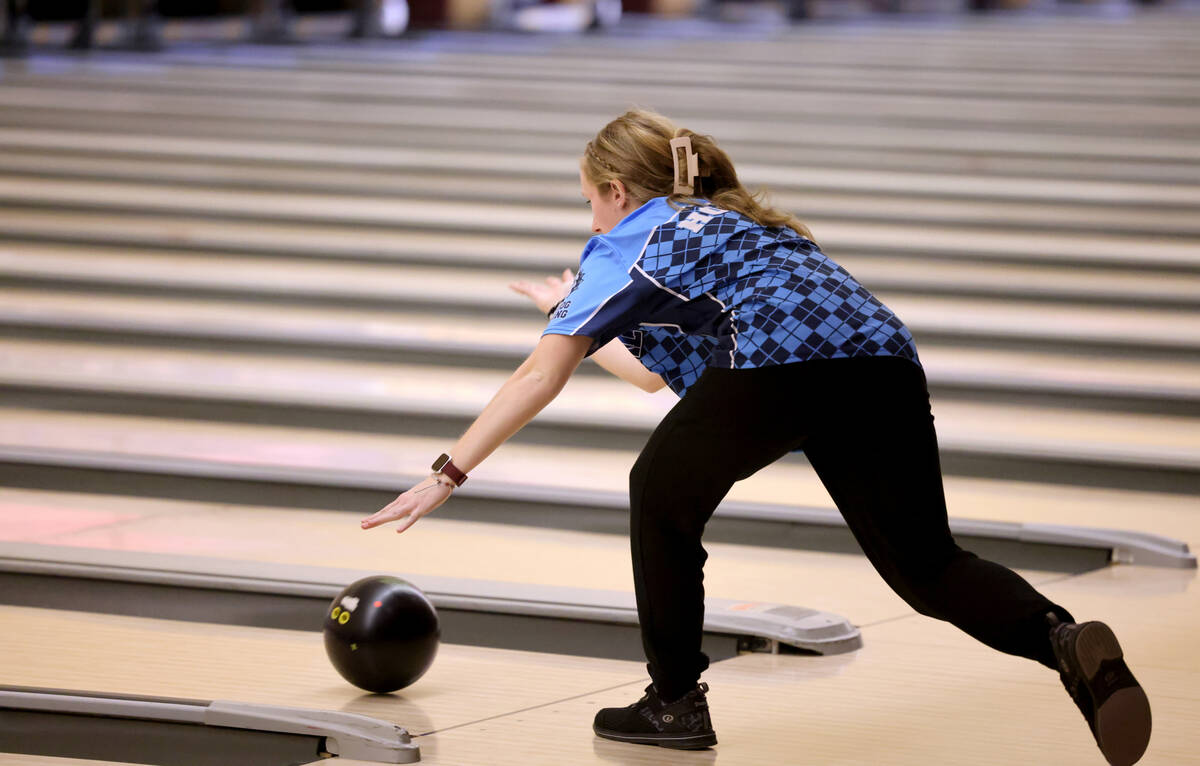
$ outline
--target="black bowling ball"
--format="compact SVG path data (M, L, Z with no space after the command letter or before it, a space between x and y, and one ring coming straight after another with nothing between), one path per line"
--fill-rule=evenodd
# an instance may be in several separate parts
M324 619L324 645L333 666L347 681L365 690L378 693L392 692L412 684L428 670L436 655L440 634L438 615L429 599L414 585L400 578L388 576L374 576L359 580L346 587L329 606Z

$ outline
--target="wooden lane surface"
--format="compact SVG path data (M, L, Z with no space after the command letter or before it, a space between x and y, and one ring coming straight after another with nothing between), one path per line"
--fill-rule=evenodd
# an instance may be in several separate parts
M31 411L9 409L0 414L0 444L11 450L59 450L69 447L112 460L139 461L150 457L219 472L266 471L274 475L343 481L360 480L401 491L405 482L421 478L429 456L445 449L445 439L326 431L320 430ZM952 477L945 480L950 516L1006 522L1063 524L1133 530L1167 535L1196 545L1200 537L1196 499L1190 496ZM473 486L537 487L622 494L634 456L628 452L574 447L569 450L510 442L473 472ZM805 462L784 460L733 486L728 500L806 508L832 508L828 495ZM545 464L562 465L555 473L530 469Z
M259 190L350 195L358 200L369 195L489 202L493 200L576 208L581 199L577 181L472 176L460 171L438 174L400 170L372 170L276 168L234 162L222 164L212 160L177 161L97 158L0 152L0 172L13 181L35 177L69 178ZM1005 224L1027 228L1200 237L1200 186L1196 195L1181 194L1177 197L1196 196L1186 209L1161 209L1132 198L1127 205L982 199L952 199L954 184L943 190L930 190L940 197L919 197L912 191L863 194L838 190L784 191L772 193L771 201L804 217L907 222L919 221L950 226ZM571 158L563 158L562 167L571 169L575 164ZM806 171L797 168L791 175L799 181ZM1024 179L1032 186L1038 186L1032 179Z
M720 86L801 89L811 92L834 90L845 93L881 91L953 96L967 89L977 96L990 95L1052 98L1178 102L1200 94L1200 86L1183 76L1110 71L1030 70L1015 66L1005 70L968 68L919 59L868 64L855 55L838 61L814 55L811 46L775 46L786 55L775 59L770 67L725 56L718 62L706 61L705 81ZM616 57L601 73L587 59L568 55L556 55L553 67L546 66L546 55L513 50L502 53L463 49L435 57L411 48L382 50L372 55L349 55L336 49L317 47L289 57L242 56L235 51L222 56L207 55L201 51L170 51L163 57L130 62L128 74L170 81L195 77L192 72L224 67L218 75L229 81L257 79L265 70L282 67L320 78L358 76L361 82L382 81L398 72L435 76L467 76L477 79L519 79L528 83L565 80L576 82L631 82L667 85L694 74L695 61L654 59L650 68L634 49L629 57ZM63 67L68 74L95 71L86 61ZM829 45L822 56L844 52L841 45Z
M743 764L923 764L949 762L982 766L1000 763L1058 763L1083 766L1103 761L1081 716L1065 694L1054 673L1027 661L994 652L946 625L916 616L863 629L865 646L832 674L816 677L822 665L833 665L839 658L822 658L803 666L790 657L747 655L714 665L705 677L713 687L709 697L720 743L711 762ZM1197 703L1193 652L1181 637L1196 627L1196 588L1176 572L1166 584L1136 568L1127 568L1116 583L1087 575L1042 587L1072 607L1099 605L1095 613L1114 624L1137 675L1151 692L1156 728L1144 766L1182 766L1199 763L1192 730L1192 713ZM590 698L570 702L482 732L470 730L440 743L439 755L454 753L464 762L484 757L488 735L515 742L530 738L564 716L590 718ZM630 748L595 742L590 761L579 742L572 750L552 753L562 762L592 762L622 763L642 755ZM1164 588L1150 609L1143 606L1146 586ZM683 755L659 763L696 763Z
M721 101L705 101L702 109L674 94L678 85L640 89L643 99L730 142L754 141L788 145L806 143L798 126L809 125L814 133L838 123L838 140L893 145L915 139L931 149L940 133L958 134L959 142L943 145L940 149L992 146L992 150L1027 150L1041 142L1049 142L1038 153L1106 151L1130 155L1196 157L1191 130L1193 104L1138 106L1050 101L976 98L970 110L957 108L972 97L940 98L886 94L856 95L828 94L794 100L788 109L788 90L774 90L771 98L740 96L738 90L730 90L731 99L753 98L733 112L721 112ZM631 102L628 84L569 113L556 108L563 98L577 97L585 83L572 83L560 98L544 97L545 83L476 83L474 97L469 80L446 89L427 89L425 76L417 76L407 104L388 101L405 94L376 86L349 109L340 110L338 125L355 126L487 125L496 131L527 130L535 124L540 132L568 133L584 139ZM98 85L65 83L54 89L42 85L54 83L54 76L23 78L19 66L0 88L0 102L14 108L103 113L150 113L179 116L222 115L230 120L329 121L329 113L308 86L290 95L283 86L244 98L227 94L228 86L188 92L183 84L169 83L159 92L137 92L139 78L111 73ZM267 73L263 77L302 79L302 73ZM898 125L884 127L867 125L873 121L896 121ZM1068 138L1060 133L1068 126L1074 134ZM744 119L750 109L756 119ZM340 98L344 84L335 91Z
M753 43L719 35L736 27L727 24L710 27L718 33L700 43L667 33L656 37L657 46L626 44L620 37L537 39L502 33L433 35L399 45L349 46L316 42L297 50L260 50L247 46L172 48L154 56L124 55L109 50L104 63L123 75L169 76L183 65L202 73L211 69L286 69L307 73L393 75L413 71L427 74L543 80L622 81L632 79L670 83L693 72L699 61L709 65L706 75L714 85L785 84L791 88L854 85L916 92L932 83L964 84L978 92L1030 91L1059 87L1046 95L1137 96L1141 85L1147 88L1176 81L1183 96L1196 86L1185 78L1200 69L1194 39L1195 15L1177 14L1167 23L1155 24L1145 19L1129 19L1104 28L1076 20L1039 19L1035 25L997 23L982 35L983 27L957 26L954 31L883 24L821 27L775 27L753 36ZM1015 56L998 65L980 60L1008 44L1045 57L1036 62ZM100 70L93 62L67 59L47 75ZM613 57L610 75L594 70L592 57L597 50L617 50L623 55ZM1111 90L1089 90L1088 84L1112 83ZM866 35L871 37L871 47L850 44ZM1142 56L1134 61L1124 58L1135 51Z
M220 119L224 122L269 122L278 137L291 127L338 126L329 136L343 135L343 142L355 129L378 129L394 143L413 128L487 125L499 134L536 132L571 137L576 147L629 105L626 100L563 112L554 104L539 106L479 103L361 104L337 112L337 121L326 106L317 101L281 96L234 99L192 94L97 93L87 88L44 89L34 85L0 85L0 106L56 118L50 123L76 129L80 123L103 125L106 118L136 116L146 130L147 120L168 119L175 124ZM997 126L952 110L954 117L919 119L906 117L900 125L873 125L859 115L823 115L806 123L802 114L764 114L754 120L679 110L672 116L721 139L723 146L770 143L774 156L786 158L791 147L814 143L889 148L908 148L995 153L1012 152L1133 159L1168 159L1193 164L1200 155L1190 128L1195 121L1176 107L1163 117L1160 126L1144 126L1134 118L1139 109L1110 107L1113 127L1105 129L1092 122L1057 121L1024 123L1019 115L1009 115L1008 124ZM24 124L19 114L4 118L7 125ZM835 139L813 135L828 133L830 124L836 124ZM231 125L225 131L241 130Z
M525 355L546 327L531 309L526 317L498 316L483 321L466 313L308 305L280 305L188 297L127 296L92 293L84 303L71 290L0 288L0 312L7 323L26 326L92 328L155 335L182 335L240 340L270 340L314 343L339 341L337 345L402 349L435 341L465 350L485 347ZM894 295L885 300L912 331L920 347L926 334L937 335L940 340L1017 342L1038 351L1038 344L1066 344L1086 349L1086 345L1123 346L1142 355L1158 352L1193 352L1200 343L1200 313L1185 310L1086 306L1025 301Z
M706 675L721 742L716 757L738 764L814 762L919 764L952 753L956 763L994 764L998 753L1011 762L1095 763L1096 756L1085 726L1051 673L1024 661L994 653L947 626L911 615L858 557L785 552L778 556L718 543L711 548L706 586L712 596L732 586L738 598L806 595L834 602L863 626L867 646L855 655L825 658L747 656L715 665ZM693 763L698 756L592 742L588 723L596 707L626 703L640 694L642 667L635 663L445 646L427 678L397 696L362 696L340 682L324 664L317 635L0 607L0 624L12 639L0 667L12 683L334 708L394 720L419 734L426 763ZM350 528L346 514L235 508L214 504L2 490L9 532L29 520L42 520L38 541L191 554L212 552L286 562L327 563L331 556L354 557L356 567L476 576L498 574L509 580L550 575L595 587L613 587L612 570L628 571L623 538L500 528L483 523L443 522L431 516L406 536L374 535ZM1199 762L1188 748L1197 666L1185 637L1196 621L1194 573L1116 566L1081 578L1026 573L1040 588L1081 615L1109 620L1155 703L1156 733L1146 764L1178 765Z
M173 218L164 216L76 211L68 213L37 210L0 209L0 230L12 237L59 241L83 241L87 243L230 251L240 253L286 253L293 256L344 257L384 260L435 259L439 262L500 267L534 263L552 265L556 270L578 264L584 240L582 236L563 239L521 236L482 232L450 232L410 230L399 238L394 231L318 224L227 221L215 222L192 218Z
M536 178L544 185L563 182L574 192L577 184L573 166L580 148L560 152L556 145L535 153L517 151L393 146L368 146L346 143L320 144L190 136L184 132L172 135L82 132L64 126L52 131L36 131L13 127L0 128L0 146L6 147L5 162L42 163L48 157L66 156L85 167L113 154L128 163L142 157L158 162L192 160L237 163L222 171L228 174L249 163L259 172L279 172L282 167L320 167L323 173L350 168L370 182L364 171L431 171L504 175L505 179ZM1196 186L1125 182L1113 179L1045 178L975 174L939 173L926 169L903 172L782 163L739 162L739 176L749 184L768 184L772 189L946 195L1017 201L1123 203L1192 206L1200 204L1200 190Z
M391 300L397 302L462 304L533 311L528 300L507 288L515 280L539 281L554 272L548 263L544 270L514 269L491 270L417 264L318 260L305 258L179 252L165 249L111 248L19 242L0 243L0 275L52 282L92 282L99 285L152 287L175 290L204 289L256 295L281 295ZM886 301L891 291L1100 302L1115 306L1136 303L1200 306L1200 273L1132 272L1121 270L1067 268L1049 265L1023 265L958 262L933 262L911 257L876 258L850 255L837 261Z
M705 674L720 745L709 753L680 753L595 741L589 723L598 706L626 704L641 693L641 664L444 645L428 676L397 695L360 696L327 668L316 634L3 607L0 620L14 647L0 661L6 675L26 685L101 687L116 692L217 698L235 696L243 701L341 708L392 720L416 732L425 763L551 764L836 763L913 765L944 761L981 766L1005 763L1095 764L1099 758L1087 728L1052 672L1027 661L995 653L945 625L917 616L864 627L865 648L851 655L817 658L747 654L715 665ZM1155 734L1143 765L1181 766L1200 763L1192 737L1191 713L1197 703L1195 657L1183 636L1196 629L1196 592L1188 574L1122 567L1042 585L1050 596L1079 611L1099 612L1118 631L1126 654L1154 704Z
M342 681L327 660L319 632L243 628L216 624L186 623L0 606L0 624L17 634L0 666L13 685L108 691L118 693L296 706L352 712L397 722L416 736L600 689L631 683L644 672L639 663L443 644L431 669L419 682L395 695L369 695ZM86 642L71 638L86 635Z
M187 501L5 489L0 490L0 539L106 550L220 558L288 565L310 565L402 574L421 584L421 577L449 577L532 585L555 585L630 593L634 590L627 536L548 529L428 517L402 536L386 528L364 532L357 523L365 514L258 507ZM891 592L863 556L767 548L715 542L705 546L711 556L705 571L706 595L715 598L794 605L835 612L860 625L909 615L913 611ZM1030 581L1046 582L1062 575L1026 569Z
M157 288L164 290L215 290L253 295L336 297L351 299L385 299L397 302L440 303L531 310L530 302L507 288L515 280L539 281L554 272L549 264L543 269L490 269L363 261L326 262L319 259L181 252L162 249L112 248L20 242L0 244L0 274L11 278ZM937 263L913 257L877 258L851 254L837 260L861 282L886 299L890 292L962 295L1107 303L1117 307L1132 304L1166 304L1172 307L1200 307L1200 274L1075 268L948 261Z
M408 236L425 231L446 232L447 243L468 234L528 239L559 239L560 264L575 264L588 236L586 208L581 202L577 211L556 206L447 200L357 198L332 194L181 188L164 189L152 184L40 179L0 180L0 198L10 203L0 226L25 224L34 236L63 235L74 229L109 230L127 220L169 230L174 240L196 240L201 247L213 236L238 249L252 249L266 238L282 249L287 240L330 232L335 240L323 253L338 253L363 243L380 252L411 247ZM1013 232L1001 226L932 227L923 222L853 221L808 216L805 221L825 250L834 257L847 250L973 259L1097 265L1142 263L1147 268L1197 269L1196 247L1186 238L1048 231ZM472 259L491 262L494 258L487 245L476 245ZM64 208L63 212L39 213L37 208ZM56 227L53 219L67 223ZM109 219L96 225L95 218Z
M505 197L537 199L572 205L579 196L575 153L476 153L459 150L408 150L383 146L368 152L361 149L243 140L88 134L84 138L66 131L35 132L9 128L0 159L6 172L108 177L194 183L224 183L263 187L294 185L295 189L339 188L363 193L449 195L501 196L501 181L509 185ZM934 212L971 210L976 198L996 207L996 216L1011 210L1030 218L1037 212L1032 203L1057 203L1054 212L1068 223L1086 216L1090 204L1103 205L1101 209L1183 231L1185 222L1177 212L1147 206L1200 207L1200 190L1196 186L1031 177L964 176L950 173L877 171L788 164L780 168L740 162L738 175L751 187L766 185L780 203L797 210L811 209L821 200L817 193L843 195L833 200L841 205L923 196L920 204L939 205Z
M440 77L502 78L509 81L531 80L551 83L564 78L590 84L647 81L678 85L702 62L710 68L705 82L712 87L786 87L790 90L855 87L919 95L930 92L927 79L980 93L1035 93L1078 100L1083 96L1108 99L1171 94L1164 86L1174 78L1198 71L1198 53L1186 33L1198 26L1192 17L1176 14L1173 27L1130 19L1107 29L1077 22L1061 23L1042 18L1035 26L997 24L984 34L963 26L948 34L943 31L874 26L847 37L842 29L778 28L750 43L728 39L710 39L702 46L660 35L656 46L627 46L611 38L573 39L571 45L499 35L469 37L444 35L428 48L420 42L347 51L344 47L315 45L304 51L270 55L241 56L236 48L214 55L202 50L171 51L154 58L125 56L119 74L131 78L169 78L175 82L218 76L222 67L268 70L284 66L312 77L317 88L325 79L374 76L395 81L417 73L436 83ZM615 49L620 51L603 77L589 66L588 54ZM62 77L99 69L89 63L72 63L41 74ZM871 37L870 47L852 44L863 33ZM989 59L1007 50L1012 52L999 63ZM1183 80L1176 95L1186 95L1190 84ZM170 67L185 62L190 65L183 73ZM488 40L516 43L488 47Z
M439 411L430 393L445 388L470 392L471 396L488 397L500 387L510 371L409 364L399 357L394 363L291 357L272 354L125 347L39 340L1 339L0 344L0 380L9 385L111 392L170 394L223 400L243 398L293 403L364 407L391 410L419 405L431 412ZM1181 362L1165 364L1136 359L1073 358L1065 356L930 346L922 349L922 359L931 384L990 390L1124 396L1191 403L1200 401L1200 365ZM653 424L677 399L668 391L649 396L604 373L577 377L556 407L579 408L578 413L643 427ZM597 413L589 399L602 407Z
M1189 151L1187 142L1164 140L1148 143L1135 139L1072 137L1069 142L1050 135L1019 137L998 133L981 137L962 131L893 128L885 131L859 127L797 134L802 143L783 146L761 137L722 139L722 144L737 159L739 166L781 164L819 168L856 169L862 171L935 172L968 176L1003 177L1021 175L1039 179L1079 178L1093 181L1196 185L1196 164L1179 159ZM402 132L386 126L272 121L266 119L232 121L204 114L188 115L182 119L164 113L145 111L133 114L110 111L79 114L65 107L0 111L0 124L9 128L57 133L63 130L76 131L82 122L98 135L105 132L143 137L169 135L218 140L256 141L275 144L318 143L326 150L331 147L366 152L418 147L436 154L447 151L477 152L481 148L477 130L458 124L406 125ZM557 153L576 157L587 138L576 132L549 133L527 129L514 128L489 134L488 149L506 154ZM725 130L736 129L730 124L720 126Z
M471 418L481 410L509 376L505 371L408 364L400 360L393 364L285 358L213 352L109 347L46 341L0 340L0 381L11 386L116 394L170 396L214 402L249 401L361 410L398 414L416 412L452 418ZM938 398L933 404L944 446L961 447L970 443L1012 444L1013 448L1066 450L1087 440L1098 449L1118 450L1125 444L1135 453L1142 447L1200 451L1200 442L1188 438L1190 420L1185 417L1082 411L1035 406L1015 406ZM537 421L568 426L619 427L649 433L678 399L667 389L649 395L606 375L576 377ZM1158 387L1164 399L1174 394L1195 400L1195 365L1151 366L1129 359L1107 377L1093 371L1092 384L1075 387L1074 375L1086 375L1091 368L1086 360L1041 372L1046 377L1009 378L1009 385L1031 388L1044 381L1043 390L1060 394L1104 392L1108 383L1120 394ZM1015 354L979 354L974 372L981 376L1010 357L1018 364L1029 359ZM972 371L969 360L944 378L959 385L970 384ZM1004 379L982 378L984 387L1004 385ZM966 442L966 433L975 433L975 441Z
M228 251L239 255L261 253L276 257L314 257L465 265L493 269L554 269L577 266L584 241L583 236L559 237L520 236L501 233L404 230L403 237L386 227L344 226L297 221L284 223L205 220L193 217L152 216L118 212L19 210L0 210L0 230L13 238L40 241L73 241L84 245L109 244L129 248L171 248L187 251ZM866 223L855 226L829 221L819 224L822 246L837 260L852 265L859 257L879 263L878 256L937 259L937 266L949 265L951 274L960 262L967 268L993 262L997 269L1007 268L1012 259L1054 270L1058 260L1063 268L1079 270L1079 284L1087 284L1093 273L1078 266L1136 266L1151 273L1156 269L1195 270L1194 250L1163 240L1140 243L1075 243L1065 235L1028 235L1021 240L1036 240L1027 248L999 237L961 233L955 237L919 236L911 240L887 236L887 229Z
M629 103L654 103L660 111L699 118L711 115L737 115L746 119L784 118L805 126L862 119L910 121L920 124L977 124L1042 129L1078 124L1086 134L1103 134L1136 125L1145 134L1186 135L1200 110L1193 103L1142 103L1135 110L1122 103L1081 102L1063 99L1025 98L1020 94L981 97L965 90L950 98L919 93L897 93L884 88L868 94L837 91L805 92L802 82L786 89L676 81L673 85L584 81L555 82L542 80L535 88L518 79L500 81L397 71L381 82L345 74L301 77L291 71L262 71L259 78L228 81L220 70L209 72L191 68L165 83L152 71L124 74L40 74L24 78L6 78L4 87L15 89L34 84L43 89L61 89L67 101L86 88L95 99L109 91L144 92L155 97L183 94L209 100L216 109L236 98L264 99L275 104L289 97L318 98L335 94L339 99L358 100L355 109L373 109L379 104L409 102L419 106L465 102L544 109L559 103L580 102L588 112L606 108L617 113Z
M218 401L253 401L427 414L453 417L461 415L464 401L481 410L509 376L507 372L403 364L347 363L294 358L289 360L267 355L256 358L227 354L202 352L197 355L164 349L98 348L81 345L0 340L0 381L15 385L62 389L210 397ZM576 377L562 396L547 408L546 417L559 424L595 424L649 430L679 399L669 390L648 394L607 375Z
M289 473L310 468L333 477L399 472L396 479L428 463L428 455L444 451L446 438L324 430L291 426L273 426L0 407L0 444L10 450L46 450L79 454L105 454L125 460L180 461L220 472L254 470ZM943 402L935 407L941 449L991 457L1061 460L1083 463L1194 472L1199 462L1195 421L1176 416L1093 414L1086 418L1052 408L991 405L956 405ZM506 485L581 487L603 491L624 487L637 450L536 445L516 440L505 448L514 464L501 472L496 457L472 474ZM757 502L785 502L793 497L797 480L811 477L807 464L798 458L786 458L757 476L779 474L783 484L771 486L755 478ZM564 426L581 422L563 402L559 407L543 415L542 423ZM522 466L541 466L555 464L559 473L551 479ZM473 418L481 407L455 412L452 417ZM602 414L606 409L601 401L594 405Z
M627 536L437 518L436 512L405 535L390 534L387 528L363 532L356 523L364 515L335 511L286 509L204 502L17 489L0 489L0 540L158 554L236 559L285 565L311 565L402 573L409 576L456 577L534 585L554 583L573 587L631 592L632 579ZM879 623L912 614L912 610L890 591L863 556L708 542L705 586L708 597L797 605L839 613L859 625ZM1137 510L1141 530L1164 534L1186 528L1195 540L1200 527L1193 502L1190 517L1184 503L1168 501L1151 506L1145 501ZM1100 516L1131 498L1093 493ZM1021 571L1033 583L1053 582L1063 575L1032 570Z

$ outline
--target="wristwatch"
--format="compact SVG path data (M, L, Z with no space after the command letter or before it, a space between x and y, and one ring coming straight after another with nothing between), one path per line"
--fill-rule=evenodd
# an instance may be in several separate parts
M436 459L432 465L432 470L436 473L442 473L455 483L456 486L461 487L469 477L453 464L451 456L447 454L443 453Z

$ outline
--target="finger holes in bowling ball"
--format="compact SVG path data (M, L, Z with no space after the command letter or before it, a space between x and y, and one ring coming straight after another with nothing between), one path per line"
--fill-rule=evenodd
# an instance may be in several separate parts
M385 693L401 689L417 681L430 667L437 652L440 630L437 613L429 599L414 585L400 578L388 576L373 576L356 581L339 593L327 611L324 623L324 645L332 665L348 682L367 691Z

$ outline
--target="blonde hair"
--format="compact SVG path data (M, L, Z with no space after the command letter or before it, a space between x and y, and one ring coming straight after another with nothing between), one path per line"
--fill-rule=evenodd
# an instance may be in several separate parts
M717 208L739 212L764 227L790 228L803 237L811 239L811 232L794 214L768 205L763 191L751 193L739 180L731 160L711 136L703 135L678 127L666 117L648 110L633 109L608 123L587 145L581 164L585 176L592 185L602 187L618 179L624 184L631 198L640 202L665 196L673 207L679 208L704 199ZM689 136L698 160L699 177L695 180L695 192L693 196L674 193L674 166L670 140L682 136Z

